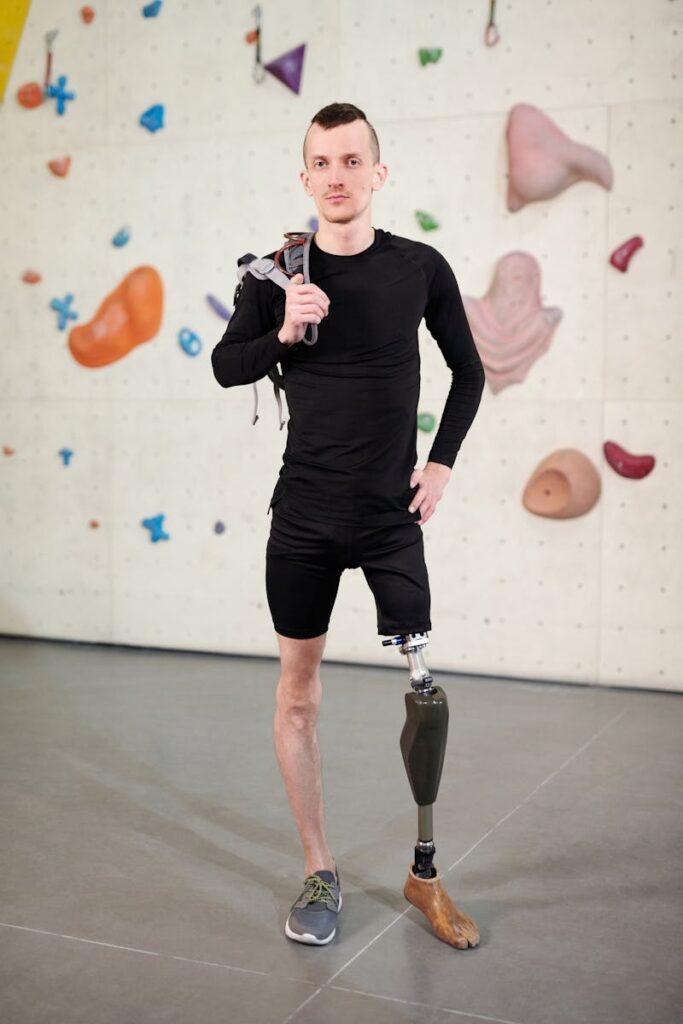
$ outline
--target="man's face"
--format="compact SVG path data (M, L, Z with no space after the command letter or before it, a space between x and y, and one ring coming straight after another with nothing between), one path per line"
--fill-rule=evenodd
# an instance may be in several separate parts
M306 141L306 168L301 172L300 177L307 194L314 199L320 219L332 223L347 224L360 218L370 205L373 192L382 187L387 175L387 166L374 162L369 128L363 120L356 121L326 130L315 123L310 127Z

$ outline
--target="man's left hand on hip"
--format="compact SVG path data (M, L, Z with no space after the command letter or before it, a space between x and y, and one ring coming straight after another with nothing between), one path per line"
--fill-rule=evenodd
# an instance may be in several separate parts
M421 518L417 521L419 525L424 525L434 513L436 505L442 496L451 474L450 468L440 463L428 462L424 469L415 469L411 475L410 484L411 489L419 484L418 490L413 497L409 506L409 513L419 510Z

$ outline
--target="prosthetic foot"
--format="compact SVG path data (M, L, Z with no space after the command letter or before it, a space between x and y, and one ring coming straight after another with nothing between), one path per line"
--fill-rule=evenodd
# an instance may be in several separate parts
M418 809L418 834L414 862L410 867L404 889L406 899L425 914L439 939L457 948L476 946L479 941L479 932L473 920L459 910L452 902L443 888L440 875L434 866L433 811L441 776L446 747L448 723L448 704L445 692L435 684L425 665L422 652L429 642L427 633L411 633L383 641L383 646L396 645L408 659L412 691L405 694L406 720L401 736L400 745L408 778Z

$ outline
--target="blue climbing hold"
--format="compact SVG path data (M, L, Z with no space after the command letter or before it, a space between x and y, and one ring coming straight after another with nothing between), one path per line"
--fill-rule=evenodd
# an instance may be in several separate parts
M308 227L310 231L315 232L319 229L319 221L315 216L311 216L308 221Z
M162 0L153 0L153 1L144 6L142 10L143 16L146 18L152 18L157 16L160 11L162 4Z
M160 514L156 516L148 518L142 520L142 526L150 531L150 540L155 543L161 540L166 540L170 539L170 535L163 529L164 514Z
M68 321L78 319L78 313L70 308L75 296L68 292L63 300L55 298L51 301L50 306L53 310L57 311L59 315L58 320L58 329L63 331Z
M59 455L62 457L63 465L68 466L73 455L73 450L65 447L59 450Z
M225 524L221 521L217 521L214 526L214 532L219 535L225 532Z
M112 244L116 247L123 247L130 241L130 231L127 227L123 227L116 233L112 239Z
M47 90L50 97L56 99L57 114L61 116L65 113L67 101L73 101L76 97L75 93L66 91L67 76L62 75L58 77L56 85L49 85Z
M221 303L217 298L210 294L207 294L206 298L208 303L217 315L228 322L232 314L230 310Z
M198 335L187 327L183 327L179 332L178 339L180 346L186 354L193 357L198 355L202 348L202 343Z
M140 117L139 121L141 125L153 133L164 127L164 108L163 104L156 104L147 109Z

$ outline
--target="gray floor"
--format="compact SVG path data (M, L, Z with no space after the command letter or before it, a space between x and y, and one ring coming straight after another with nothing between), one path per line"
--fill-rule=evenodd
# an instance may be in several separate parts
M345 892L338 937L326 948L293 945L282 934L283 921L302 881L302 861L272 748L271 728L276 662L0 639L0 768L1 780L0 1020L5 1024L151 1024L155 1022L273 1024L495 1021L522 1024L673 1024L683 1018L681 975L681 734L683 699L674 695L440 676L452 709L450 740L436 814L437 859L450 895L477 919L483 937L479 949L459 952L435 940L419 912L408 908L401 893L415 837L416 816L398 747L407 677L398 655L396 672L326 665L321 735L330 836Z

